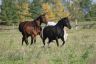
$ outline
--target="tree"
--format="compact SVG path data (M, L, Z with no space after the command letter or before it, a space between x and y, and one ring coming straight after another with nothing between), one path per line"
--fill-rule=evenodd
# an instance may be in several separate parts
M69 16L69 13L67 9L66 11L63 5L61 0L53 0L54 4L53 3L53 8L52 8L55 15L57 19L61 19L60 18Z
M51 21L55 19L55 15L53 13L51 6L47 3L43 3L42 7L45 14L46 13L47 13L46 18L47 16L47 19Z
M69 2L69 4L68 8L71 15L71 19L76 20L74 21L82 21L84 19L84 14L80 6L80 1L82 0L69 0L72 2ZM82 20L81 20L81 19L82 19Z
M19 17L19 20L22 21L23 21L31 17L31 15L29 11L30 10L29 7L29 2L26 0L18 0L17 6L18 12L17 13Z
M32 0L34 1L30 3L30 10L31 16L33 19L37 17L38 17L38 15L42 14L42 6L43 0Z
M96 4L95 3L91 5L89 13L86 15L86 20L96 20Z
M46 0L45 3L44 5L43 3L43 8L46 13L47 11L47 15L49 18L50 19L55 21L58 20L63 17L67 17L69 14L68 10L65 10L64 5L63 5L61 0Z
M16 0L2 0L1 10L0 17L1 20L6 22L7 24L11 24L12 22L16 22L18 19L18 17L16 13L17 10L16 5Z

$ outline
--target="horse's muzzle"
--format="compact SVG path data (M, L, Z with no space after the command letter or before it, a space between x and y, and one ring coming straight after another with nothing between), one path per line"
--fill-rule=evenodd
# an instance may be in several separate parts
M71 26L67 27L70 29L71 29Z

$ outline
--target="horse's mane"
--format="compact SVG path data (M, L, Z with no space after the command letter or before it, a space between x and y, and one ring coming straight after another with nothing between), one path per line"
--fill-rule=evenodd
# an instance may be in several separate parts
M68 19L68 17L65 17L60 20L58 22L55 26L61 26L63 29L64 26L64 22L63 24L64 20Z
M41 15L37 17L34 21L38 21L37 20L41 19Z
M60 25L64 19L62 18L63 19L59 20L57 24L55 25Z

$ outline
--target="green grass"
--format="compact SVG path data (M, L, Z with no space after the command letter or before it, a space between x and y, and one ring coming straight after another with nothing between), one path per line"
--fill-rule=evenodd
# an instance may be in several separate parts
M69 31L69 34L68 39L64 46L62 47L57 47L55 42L54 42L50 44L50 48L47 47L47 44L45 48L42 48L43 44L40 38L38 37L37 36L37 40L36 44L32 45L25 46L25 42L23 46L21 44L21 40L22 36L20 32L17 31L19 30L14 30L6 31L8 30L0 31L0 64L96 64L96 29L87 29L73 30L73 29ZM60 45L63 43L61 42L63 41L59 40ZM30 40L30 38L28 39ZM30 43L30 41L28 42Z

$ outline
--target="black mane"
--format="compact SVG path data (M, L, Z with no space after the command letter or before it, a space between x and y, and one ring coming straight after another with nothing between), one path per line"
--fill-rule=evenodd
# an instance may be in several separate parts
M60 19L56 25L57 26L61 27L63 29L65 24L65 20L69 18L65 17L61 19L61 21Z

